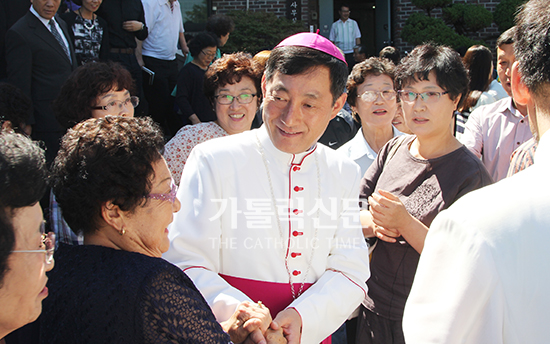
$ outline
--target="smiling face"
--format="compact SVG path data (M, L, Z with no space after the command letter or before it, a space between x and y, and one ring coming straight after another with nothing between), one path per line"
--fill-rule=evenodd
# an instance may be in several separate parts
M368 91L373 92L394 91L394 86L393 81L387 74L373 75L371 74L366 77L364 82L357 87L357 91L358 97L356 101L356 106L352 106L352 108L360 117L362 125L366 125L370 127L381 128L386 128L390 127L396 111L397 105L396 98L389 101L383 98L380 93L375 100L370 102L364 101L361 97L362 94Z
M162 253L166 252L169 247L168 231L167 227L173 221L173 214L180 210L181 204L177 198L176 198L173 204L170 200L150 199L143 206L139 206L132 212L127 213L125 223L126 229L125 240L130 240L137 244L138 252L154 257L161 257ZM167 194L171 192L172 180L171 175L164 158L162 158L153 163L154 174L151 180L152 188L150 194Z
M32 5L33 7L40 16L48 20L49 20L54 17L60 5L61 0L31 0Z
M441 96L432 103L425 102L418 96L414 102L402 101L402 108L407 127L420 139L451 135L451 125L453 118L453 114L457 107L460 98L458 97L453 101L448 93ZM428 77L429 80L415 81L410 84L403 87L403 91L409 91L417 93L428 92L446 92L438 84L435 72L431 71Z
M215 100L215 108L217 119L217 124L220 125L229 135L240 133L246 130L250 130L253 119L258 108L258 96L252 97L252 101L248 104L242 104L235 98L232 103L228 105L220 104ZM254 81L248 77L242 77L241 81L235 84L228 84L221 87L216 91L216 96L230 95L234 97L245 94L257 94L257 92Z
M503 44L497 48L497 71L501 84L508 95L512 97L511 84L510 80L512 66L515 60L514 48L514 44Z
M42 309L42 300L48 296L48 290L46 286L47 278L45 273L53 268L54 264L45 264L45 253L37 252L12 252L8 259L8 269L0 286L0 303L2 307L0 314L0 331L7 329L10 332L37 319ZM37 250L44 249L42 242L42 237L40 229L43 222L43 216L40 204L21 208L15 210L15 215L12 219L15 235L15 246L13 250ZM0 332L0 337L4 336Z
M106 106L114 102L118 104L117 101L123 103L123 107L113 106L114 110L92 109L92 118L103 118L108 115L112 116L133 117L134 115L134 108L132 104L128 100L130 97L130 92L125 89L118 91L115 89L113 89L108 92L97 97L96 102L93 106Z
M87 11L92 13L97 11L103 0L82 0L82 8L83 8Z
M263 118L271 140L277 149L284 152L293 154L305 152L314 145L325 130L330 120L335 117L346 101L347 95L343 94L333 103L333 98L330 88L329 68L324 66L313 67L301 74L293 75L285 75L277 71L268 83L264 77L262 81L262 88L264 96Z
M349 20L350 13L350 9L348 7L342 6L339 11L340 19L345 22L348 18Z

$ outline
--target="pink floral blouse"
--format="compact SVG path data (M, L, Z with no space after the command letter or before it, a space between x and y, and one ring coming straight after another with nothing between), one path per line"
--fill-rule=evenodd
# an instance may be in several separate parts
M166 160L174 182L179 186L182 172L186 162L193 148L200 143L213 139L229 135L227 132L214 122L206 122L193 125L188 125L181 128L173 138L166 144L165 148L164 157Z

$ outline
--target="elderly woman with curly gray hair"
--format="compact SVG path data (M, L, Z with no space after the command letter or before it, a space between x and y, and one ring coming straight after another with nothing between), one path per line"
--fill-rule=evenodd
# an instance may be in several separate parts
M0 306L0 343L4 343L4 337L15 330L37 319L42 309L42 302L48 295L46 272L53 268L53 247L55 240L52 236L44 233L43 216L39 201L45 193L47 172L44 151L23 135L11 133L0 133Z
M272 321L266 306L249 303L237 310L231 319L223 323L218 323L203 297L182 270L160 257L169 248L168 225L172 222L173 214L180 209L180 203L176 197L176 187L161 153L164 147L163 135L150 118L108 117L100 119L89 119L70 129L63 139L59 153L53 165L53 190L67 222L72 230L84 235L84 245L77 246L61 245L56 254L57 267L50 274L49 288L51 297L44 305L41 329L41 343L229 343L241 343L247 338L256 343Z

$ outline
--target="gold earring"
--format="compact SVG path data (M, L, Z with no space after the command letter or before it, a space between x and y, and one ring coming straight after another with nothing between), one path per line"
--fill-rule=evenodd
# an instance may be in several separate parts
M121 231L119 232L122 237L126 232L125 228L123 227Z

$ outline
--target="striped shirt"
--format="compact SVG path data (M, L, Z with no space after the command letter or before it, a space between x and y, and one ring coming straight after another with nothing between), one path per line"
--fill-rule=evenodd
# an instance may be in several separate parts
M534 164L534 157L538 144L534 137L520 145L512 154L510 166L508 171L507 178L525 169L530 166Z
M351 19L349 19L344 22L340 19L333 24L329 36L329 40L331 41L346 54L353 53L353 49L356 44L356 39L361 37L361 35L357 22Z

